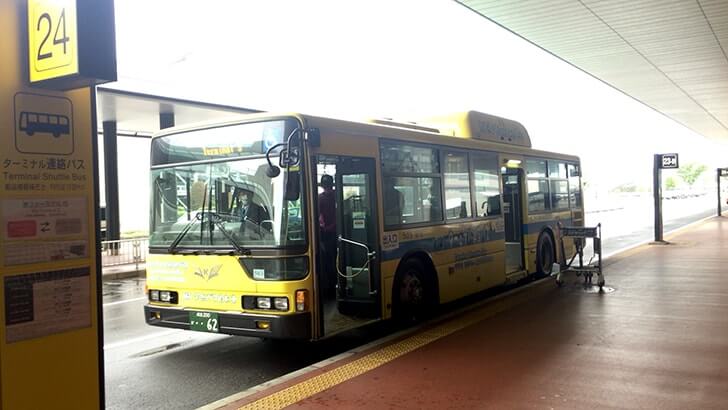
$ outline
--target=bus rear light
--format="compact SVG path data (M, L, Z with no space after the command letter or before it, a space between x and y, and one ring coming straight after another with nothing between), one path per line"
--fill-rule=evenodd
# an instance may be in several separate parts
M301 312L306 310L307 306L307 291L305 290L297 290L295 294L296 307L296 311Z

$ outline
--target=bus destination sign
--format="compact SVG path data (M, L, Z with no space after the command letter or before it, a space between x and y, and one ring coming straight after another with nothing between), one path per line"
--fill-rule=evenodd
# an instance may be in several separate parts
M677 153L671 153L667 154L660 154L659 168L664 169L675 169L679 168L678 155Z

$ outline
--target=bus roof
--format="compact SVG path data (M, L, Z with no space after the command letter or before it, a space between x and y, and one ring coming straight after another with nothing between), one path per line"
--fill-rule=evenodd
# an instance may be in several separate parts
M440 133L461 138L470 138L501 143L516 145L524 147L531 148L531 143L529 135L525 127L520 123L516 121L472 110L444 116L439 116L426 119L421 123L440 129Z
M529 156L546 156L578 161L578 157L572 155L531 149L530 137L524 126L516 121L475 111L468 111L454 114L428 118L420 122L400 122L388 119L380 120L357 121L349 119L338 119L292 112L280 113L254 113L237 116L228 121L205 122L170 128L161 131L152 136L156 138L171 134L199 129L237 124L251 121L290 118L296 118L309 126L334 129L341 132L347 129L351 132L364 136L404 139L416 142L444 145L455 145L466 149L471 148L491 150ZM379 131L365 130L376 127Z

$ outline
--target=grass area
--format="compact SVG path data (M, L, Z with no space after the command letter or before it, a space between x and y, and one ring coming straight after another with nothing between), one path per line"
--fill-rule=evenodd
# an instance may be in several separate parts
M120 233L120 238L123 239L146 238L149 234L148 231L144 231L140 230L138 231L128 231Z

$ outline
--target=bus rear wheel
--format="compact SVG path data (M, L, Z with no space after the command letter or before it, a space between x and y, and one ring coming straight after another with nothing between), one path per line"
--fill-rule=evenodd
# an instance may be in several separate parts
M420 321L428 316L432 310L432 306L430 293L432 290L428 285L425 274L426 270L422 262L417 259L410 259L405 262L396 275L394 285L394 292L393 297L394 301L394 317L399 321L409 323Z
M548 233L544 232L539 237L537 244L537 256L536 260L537 274L538 277L544 277L551 274L555 260L554 244L553 241Z

